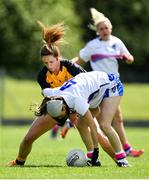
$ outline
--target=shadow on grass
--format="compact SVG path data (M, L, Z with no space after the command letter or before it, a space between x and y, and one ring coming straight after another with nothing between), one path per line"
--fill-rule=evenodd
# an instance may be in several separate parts
M66 166L60 165L23 165L25 166L21 166L19 167L26 168L32 168L30 167L35 168L42 167L49 168L53 168L64 167Z

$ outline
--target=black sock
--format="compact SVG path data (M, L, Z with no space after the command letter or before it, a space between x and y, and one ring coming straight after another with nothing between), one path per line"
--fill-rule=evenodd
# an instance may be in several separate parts
M17 166L18 165L24 165L25 161L20 161L16 159Z

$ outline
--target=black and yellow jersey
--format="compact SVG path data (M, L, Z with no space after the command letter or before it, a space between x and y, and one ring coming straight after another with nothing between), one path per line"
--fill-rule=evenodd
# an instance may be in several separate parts
M42 89L47 88L52 88L61 86L62 84L71 78L82 72L85 72L85 70L81 67L79 65L75 64L68 60L64 60L64 59L60 61L60 70L58 74L59 75L56 75L48 70L46 66L43 67L41 71L40 71L38 75L37 80Z

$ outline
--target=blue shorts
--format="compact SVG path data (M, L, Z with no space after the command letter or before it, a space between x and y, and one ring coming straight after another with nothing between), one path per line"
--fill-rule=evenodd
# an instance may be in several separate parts
M109 88L106 89L105 92L104 91L101 99L101 95L99 92L99 95L95 96L97 97L93 99L88 103L90 104L90 108L96 108L101 102L104 98L116 96L123 96L123 85L120 80L119 77L115 76L117 75L112 74L108 74L109 79L111 82Z
M112 81L116 81L116 85L110 88L105 91L104 96L103 98L115 96L123 96L123 94L124 90L123 85L120 80L119 77L118 77L113 74L108 74L109 80Z

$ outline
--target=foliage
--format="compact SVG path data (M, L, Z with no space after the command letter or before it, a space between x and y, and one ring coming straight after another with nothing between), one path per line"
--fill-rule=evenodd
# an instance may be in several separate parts
M0 32L1 36L0 37L1 44L0 45L0 66L4 66L8 71L14 71L14 69L30 70L35 70L39 67L40 63L39 58L39 51L42 44L42 39L41 30L37 24L38 19L46 25L50 25L58 23L63 22L71 28L67 30L66 40L71 44L66 44L66 48L70 47L69 51L64 50L64 46L62 49L62 55L68 58L72 58L80 47L81 43L78 43L80 37L79 33L77 33L79 25L79 19L75 13L74 15L72 0L67 1L67 0L60 1L56 0L31 0L33 1L27 0L0 0L0 22L1 20Z
M113 25L113 34L118 37L122 40L129 50L134 56L136 62L129 67L126 63L120 63L120 71L122 74L124 80L128 80L149 81L148 76L148 71L149 63L148 59L149 55L149 42L148 44L149 38L148 34L149 28L149 20L148 22L149 14L149 1L145 0L123 0L125 1L115 0L106 1L100 0L94 0L90 1L82 0L81 1L77 0L75 3L76 11L80 14L82 22L82 27L85 31L84 30L82 36L84 41L86 42L96 36L95 32L89 29L88 26L89 23L92 23L90 14L89 10L92 6L104 14L104 15L110 19ZM141 76L141 80L139 79Z
M72 129L69 131L65 140L60 139L60 137L56 140L49 139L48 134L45 134L41 137L34 143L32 151L29 156L26 163L26 167L14 167L16 168L5 167L5 165L8 161L12 160L16 157L18 150L19 145L21 140L27 131L28 127L0 127L1 134L0 139L1 144L0 155L1 162L0 171L0 179L63 179L148 179L149 175L148 167L149 167L148 155L149 153L149 147L147 141L146 141L149 137L148 129L131 129L127 129L127 134L132 145L137 149L141 148L145 148L145 153L139 158L133 158L129 157L128 160L132 167L128 168L123 168L117 167L113 160L100 148L100 158L102 165L101 167L91 167L75 168L67 167L65 161L66 154L72 149L76 148L80 148L86 152L85 146L83 144L77 130Z
M149 60L148 62L149 50L149 38L148 34L149 20L148 22L149 14L149 1L145 0L123 0L125 1L115 0L106 1L100 0L68 0L31 0L0 0L0 19L1 23L0 28L0 60L0 67L5 67L9 73L18 71L19 73L25 71L28 73L40 69L41 65L39 53L42 42L41 31L37 24L37 20L41 21L46 25L51 25L63 21L69 28L66 35L67 44L61 47L62 56L70 59L78 55L79 51L87 41L95 37L97 35L88 28L88 24L92 22L89 8L94 7L106 15L111 21L113 25L113 34L120 38L126 45L135 58L135 62L130 67L125 63L120 63L120 72L124 81L138 81L149 82L148 70Z

